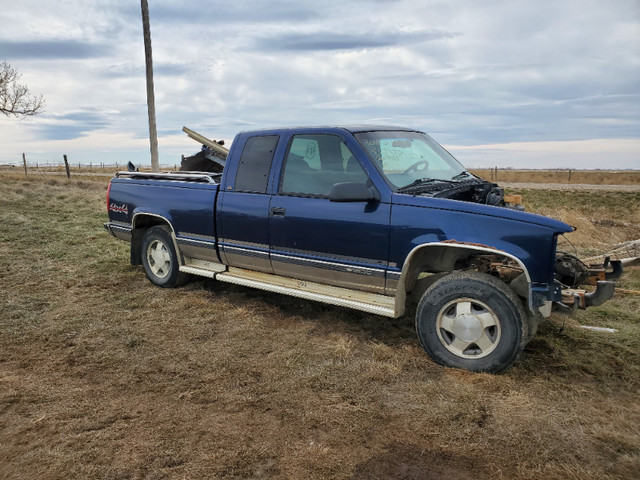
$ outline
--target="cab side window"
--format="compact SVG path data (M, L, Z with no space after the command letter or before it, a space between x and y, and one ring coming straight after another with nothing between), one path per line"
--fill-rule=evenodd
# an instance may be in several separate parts
M366 182L368 177L365 171L342 139L334 135L296 135L292 139L285 162L280 189L280 193L297 195L314 196L327 196L332 186L337 183L348 182Z
M269 174L273 158L279 137L275 135L269 136L257 136L249 138L246 142L239 163L236 175L234 191L260 193L266 193Z

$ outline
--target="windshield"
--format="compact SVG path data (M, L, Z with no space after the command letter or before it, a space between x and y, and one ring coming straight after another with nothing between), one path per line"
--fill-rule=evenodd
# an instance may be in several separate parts
M383 174L392 185L399 189L421 182L444 182L466 180L473 178L457 160L436 142L424 133L401 131L374 131L354 134Z

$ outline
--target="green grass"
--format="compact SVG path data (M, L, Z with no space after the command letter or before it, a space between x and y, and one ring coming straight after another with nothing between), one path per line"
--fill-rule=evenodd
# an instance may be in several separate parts
M127 244L106 235L105 182L2 175L0 189L0 478L343 478L435 478L633 479L640 469L640 353L639 296L619 295L603 306L581 312L571 319L554 315L544 323L518 363L501 375L476 374L436 366L420 348L410 315L396 320L202 279L173 290L152 287L139 267L130 267ZM637 221L637 211L617 207L638 197L597 199L533 190L524 194L531 210L569 211L589 223L605 204L607 218L630 224ZM579 248L596 250L616 242L621 232L603 227L595 240L581 239ZM627 271L619 284L624 288L638 289L640 268ZM585 330L580 325L604 326L618 330L613 335ZM623 234L631 236L637 231L632 225Z

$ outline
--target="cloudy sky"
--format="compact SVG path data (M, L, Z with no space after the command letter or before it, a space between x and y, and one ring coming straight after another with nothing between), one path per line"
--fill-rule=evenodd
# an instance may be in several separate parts
M469 167L640 168L640 0L452 0L438 1L404 0L243 1L149 0L160 157L161 165L179 163L180 155L198 152L200 146L181 132L183 124L211 138L231 140L238 131L273 126L347 124L378 124L407 126L428 132ZM32 92L46 97L46 113L29 119L0 118L0 163L21 163L23 151L31 162L59 162L64 154L73 162L150 164L143 43L140 4L138 0L24 0L20 2L1 0L0 57L19 71Z

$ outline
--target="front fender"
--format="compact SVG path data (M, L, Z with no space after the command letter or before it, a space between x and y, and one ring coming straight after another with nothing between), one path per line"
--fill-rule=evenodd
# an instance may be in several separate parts
M538 307L534 298L530 273L526 265L516 256L502 250L483 245L451 241L443 242L432 242L418 245L411 250L404 263L398 282L398 287L396 293L396 310L404 310L407 292L411 291L421 272L439 273L455 271L458 267L459 260L479 255L496 255L510 260L516 263L522 270L526 282L519 281L518 293L526 297L530 312L536 312Z

